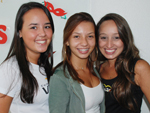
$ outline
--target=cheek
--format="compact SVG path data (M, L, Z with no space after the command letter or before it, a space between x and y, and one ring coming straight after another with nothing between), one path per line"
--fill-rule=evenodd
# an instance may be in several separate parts
M123 48L124 48L124 45L122 41L118 42L117 46L118 44L118 47Z
M105 42L104 41L100 41L99 39L99 48L103 47L105 44Z
M71 47L75 47L79 45L80 43L80 41L79 40L75 40L71 38L70 38L68 42L69 46Z
M24 43L30 43L34 41L32 40L36 39L33 37L36 37L32 34L27 33L22 35L22 40L23 38Z
M53 34L52 30L46 32L47 36L51 41Z
M89 41L89 43L90 45L95 47L96 43L95 40L91 40L93 41Z
M87 43L92 46L95 45L96 45L96 42L95 38L91 38L93 39L87 39Z
M22 36L24 38L22 39L29 40L30 41L35 39L37 37L37 33L33 32L24 32Z
M124 45L121 46L121 51L125 50L124 49Z

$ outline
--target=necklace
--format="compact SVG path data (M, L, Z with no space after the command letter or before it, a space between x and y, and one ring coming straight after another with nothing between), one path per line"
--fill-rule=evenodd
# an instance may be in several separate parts
M84 70L84 68L83 67L77 68L79 67L74 67L78 70Z
M78 67L74 65L75 69L78 70L84 70L84 68L82 67Z

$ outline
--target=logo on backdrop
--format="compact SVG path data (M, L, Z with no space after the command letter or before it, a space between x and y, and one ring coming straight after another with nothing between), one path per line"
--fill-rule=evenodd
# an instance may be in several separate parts
M46 6L48 10L53 13L57 16L61 16L62 19L66 19L66 14L67 14L63 9L59 8L54 9L54 6L49 2L44 1L44 3L43 1L45 8Z
M4 25L0 25L0 44L5 44L7 40L7 35L3 32L6 31L6 26Z

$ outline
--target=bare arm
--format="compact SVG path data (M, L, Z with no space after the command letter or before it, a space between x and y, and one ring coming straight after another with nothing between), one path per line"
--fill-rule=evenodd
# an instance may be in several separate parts
M11 97L0 93L0 113L8 113L9 111L10 106L13 98Z
M135 81L138 86L140 86L140 87L142 91L146 97L150 105L150 66L147 62L143 60L139 60L139 62L138 60L135 66Z

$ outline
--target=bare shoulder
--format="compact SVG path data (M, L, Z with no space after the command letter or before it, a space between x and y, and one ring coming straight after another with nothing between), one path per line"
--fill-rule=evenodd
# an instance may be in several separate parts
M143 71L149 70L150 72L150 67L149 63L144 60L138 60L135 66L135 73L139 74L137 73L143 73Z
M150 78L150 67L149 63L144 60L138 60L135 66L135 80L138 86L139 85L140 85L141 82L145 81L145 80Z
M138 86L139 86L146 97L150 105L150 95L149 97L150 93L150 67L149 63L144 60L141 60L137 61L137 62L135 66L135 81Z

